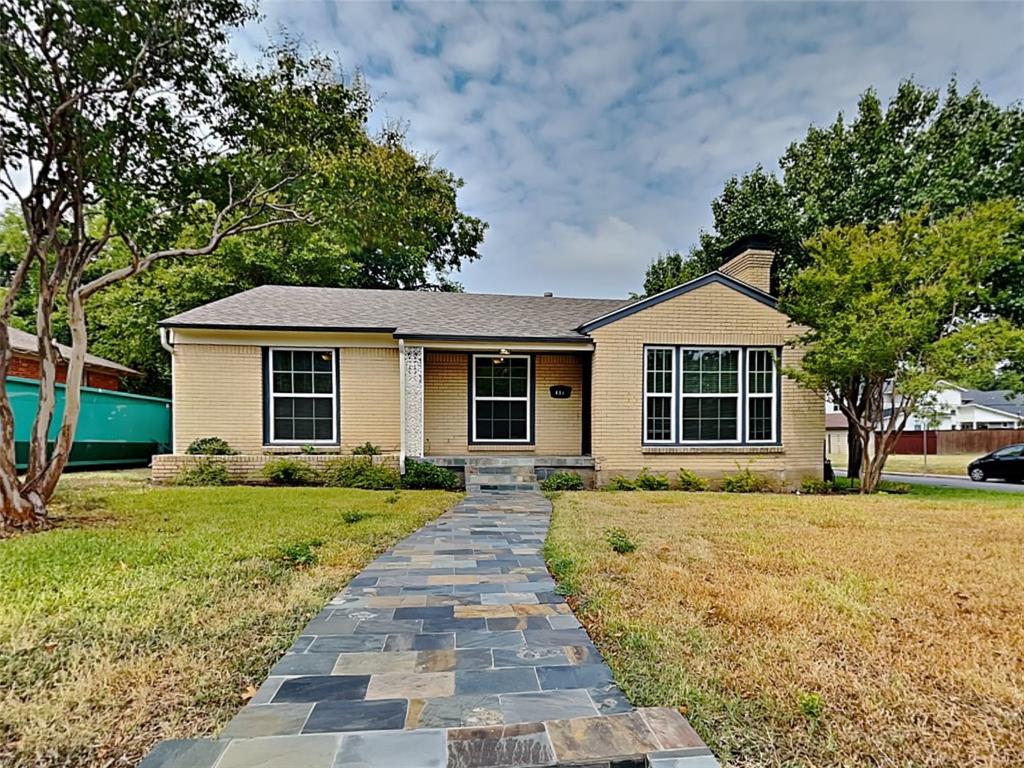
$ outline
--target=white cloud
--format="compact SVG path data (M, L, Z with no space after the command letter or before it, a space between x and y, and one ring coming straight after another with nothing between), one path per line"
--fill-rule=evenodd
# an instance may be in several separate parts
M688 246L710 219L708 203L727 177L760 163L772 168L788 143L802 136L809 123L831 122L839 110L852 111L859 93L873 84L886 99L901 78L911 75L930 86L943 86L954 72L966 86L978 80L992 97L1003 103L1019 97L1024 75L1024 5L989 3L866 3L860 4L674 3L540 5L536 3L341 3L281 2L265 2L263 28L272 33L283 27L325 50L339 52L348 70L363 69L378 100L378 118L399 117L410 122L410 144L466 179L461 206L491 223L481 262L468 266L462 277L469 290L619 296L640 288L645 266L661 251ZM244 56L267 37L264 31L250 28L235 41Z

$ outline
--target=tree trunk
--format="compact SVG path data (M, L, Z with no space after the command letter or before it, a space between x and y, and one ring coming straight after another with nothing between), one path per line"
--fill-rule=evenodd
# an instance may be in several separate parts
M862 458L861 442L852 425L848 423L847 439L848 449L847 477L851 480L860 477Z
M878 488L881 478L881 471L884 464L884 456L878 452L877 446L873 444L876 438L873 425L866 426L862 425L857 434L857 448L860 454L859 479L859 493L864 494L874 493Z

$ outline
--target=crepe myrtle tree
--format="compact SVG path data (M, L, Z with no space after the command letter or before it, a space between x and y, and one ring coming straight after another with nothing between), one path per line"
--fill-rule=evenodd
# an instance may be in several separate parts
M8 290L0 308L0 530L45 526L48 503L71 453L79 411L83 369L87 345L86 302L97 293L166 259L206 257L237 236L310 220L308 201L320 157L368 142L364 127L371 103L360 85L346 86L329 58L302 56L295 44L285 43L268 51L262 66L242 70L227 49L227 33L253 17L253 8L238 0L121 0L107 4L85 0L4 0L0 7L0 190L24 219L26 246L9 267ZM39 399L29 441L26 473L16 472L12 408L5 384L11 357L8 322L23 291L35 296L35 326L40 364ZM53 340L53 316L58 307L66 316L72 351L62 360ZM67 365L63 412L55 425L58 365Z
M1024 330L1005 319L983 315L971 309L985 303L988 280L993 271L1021 260L1024 212L1018 201L997 200L959 211L929 224L926 210L906 215L871 232L863 225L830 229L806 242L811 264L795 276L781 298L781 309L809 330L794 341L808 347L799 365L786 373L797 381L833 401L847 417L862 453L860 492L877 491L884 464L913 413L920 408L939 379L970 381L988 376L1024 350Z

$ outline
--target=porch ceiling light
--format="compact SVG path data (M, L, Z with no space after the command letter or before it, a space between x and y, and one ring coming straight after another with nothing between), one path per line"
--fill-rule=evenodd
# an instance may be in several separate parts
M510 354L509 350L503 348L499 350L499 356L492 359L492 362L496 365L503 363L506 356Z

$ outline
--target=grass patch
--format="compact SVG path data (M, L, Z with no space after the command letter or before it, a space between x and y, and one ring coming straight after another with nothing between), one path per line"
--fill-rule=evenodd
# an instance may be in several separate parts
M637 705L681 706L707 743L728 766L857 766L1024 765L1024 635L1019 628L1024 609L1024 506L1016 495L982 491L915 487L909 495L872 497L658 493L638 494L577 493L558 496L546 551L549 563L630 699ZM620 527L637 546L638 555L623 557L610 550L605 532Z
M891 455L886 459L885 471L918 474L929 474L952 475L962 477L967 477L967 467L970 462L985 454L975 454L932 455L927 457L927 472L923 457L919 455ZM832 456L832 465L837 468L845 468L847 463L846 456Z
M159 739L213 735L229 720L320 606L376 555L452 505L458 496L442 492L383 492L320 488L151 488L142 473L70 474L63 483L54 510L61 518L55 530L0 540L0 764L7 766L135 765Z

